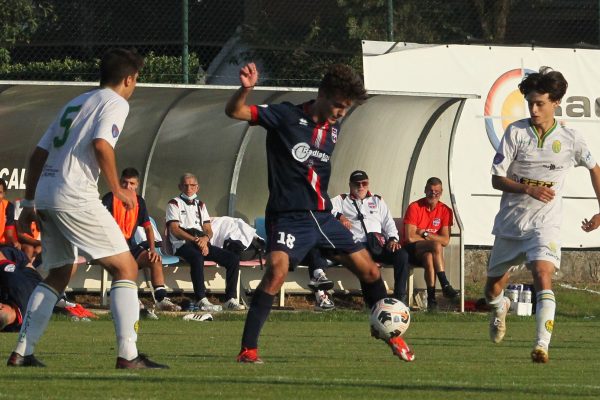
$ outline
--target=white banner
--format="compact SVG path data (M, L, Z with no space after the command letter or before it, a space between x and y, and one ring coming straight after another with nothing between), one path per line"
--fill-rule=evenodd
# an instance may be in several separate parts
M494 242L491 232L494 217L498 210L501 192L492 189L490 169L496 147L507 125L516 120L528 117L527 105L517 87L524 74L538 71L541 66L548 66L563 73L569 84L567 92L556 115L558 121L581 132L596 159L600 161L600 136L598 131L600 118L600 84L597 71L600 60L600 50L535 48L529 47L499 47L464 45L426 45L363 41L363 62L367 90L470 94L480 95L481 99L468 99L459 121L452 158L453 168L451 173L458 212L464 224L465 244L470 245L490 245ZM580 228L582 220L600 211L586 168L575 168L569 174L564 192L562 238L563 248L600 247L600 232L585 233Z

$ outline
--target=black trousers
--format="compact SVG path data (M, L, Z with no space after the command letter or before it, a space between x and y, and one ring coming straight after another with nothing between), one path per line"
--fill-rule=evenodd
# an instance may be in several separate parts
M226 269L226 286L225 291L226 299L236 298L236 291L239 273L239 256L232 252L209 244L209 251L207 256L203 256L201 251L195 243L187 242L176 251L175 255L182 258L190 264L190 272L196 301L206 297L206 288L204 282L204 260L215 262Z
M374 260L379 263L390 264L394 266L394 298L399 299L407 295L407 287L409 271L409 257L407 251L403 248L398 249L396 252L390 252L386 247L380 256L374 256L371 254Z

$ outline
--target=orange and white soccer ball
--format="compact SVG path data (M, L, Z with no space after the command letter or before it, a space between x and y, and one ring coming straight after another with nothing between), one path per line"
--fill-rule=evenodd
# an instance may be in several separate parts
M392 337L404 335L408 329L410 324L410 309L403 303L399 300L392 298L383 298L376 303L371 309L370 322L372 334L381 339L387 340Z

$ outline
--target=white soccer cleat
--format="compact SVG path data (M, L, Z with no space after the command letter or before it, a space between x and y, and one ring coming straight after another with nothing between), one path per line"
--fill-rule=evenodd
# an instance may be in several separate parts
M184 321L193 321L200 322L209 321L213 321L213 318L211 314L199 314L189 313L191 314L186 314L183 318Z
M531 353L531 358L534 363L548 363L549 361L548 349L540 345L536 345L533 349Z
M490 338L494 343L500 343L503 339L505 335L506 331L506 324L505 320L509 310L510 306L510 299L506 297L502 298L503 306L499 309L497 309L491 313L490 324L489 328Z

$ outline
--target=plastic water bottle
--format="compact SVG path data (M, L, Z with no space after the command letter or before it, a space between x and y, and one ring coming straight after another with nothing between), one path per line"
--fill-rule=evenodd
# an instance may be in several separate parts
M519 294L519 293L515 285L508 285L506 290L505 291L505 296L509 298L511 302L518 302Z
M520 302L525 303L531 303L532 298L532 293L529 285L524 285L521 294L520 298Z

